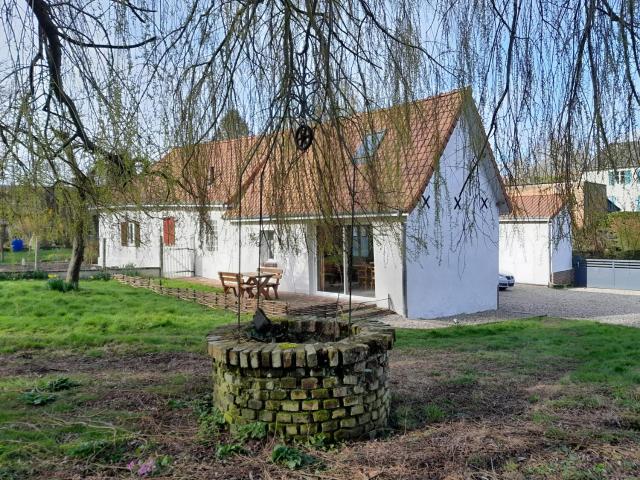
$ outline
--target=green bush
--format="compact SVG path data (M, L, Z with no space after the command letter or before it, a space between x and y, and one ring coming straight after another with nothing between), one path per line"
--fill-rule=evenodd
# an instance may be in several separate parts
M234 443L232 444L221 444L217 447L216 452L216 457L219 459L224 459L230 456L242 454L246 452L244 448L241 444Z
M110 463L115 463L121 461L131 448L130 442L130 438L123 437L119 438L107 439L88 441L82 442L73 446L69 450L69 454L74 457L79 457L95 461L96 460L104 461Z
M37 406L43 406L51 403L56 400L56 396L48 393L44 393L34 389L33 390L27 391L23 393L20 398L26 403L30 405Z
M69 291L77 289L77 287L72 283L67 282L57 278L55 279L49 279L47 283L47 288L51 290L65 293Z
M238 442L243 443L251 439L255 440L259 440L264 439L267 435L267 424L263 422L254 422L244 425L238 426L234 433L234 437Z
M140 273L136 268L135 264L131 263L124 265L120 272L124 275L129 276L133 276L135 277L140 276Z
M424 409L424 413L425 419L427 423L437 423L442 421L445 417L445 413L439 406L432 404L428 404Z
M57 392L71 389L76 387L80 385L80 384L72 380L67 377L61 377L56 379L49 382L46 387L46 390L52 392Z
M0 272L0 281L25 280L37 279L39 280L48 278L47 272L39 271L26 271L24 272Z
M314 457L303 452L296 448L281 444L275 446L272 452L272 462L286 467L292 470L316 463L318 460Z
M111 280L112 277L111 273L104 271L100 271L92 275L91 279L94 280L100 280L107 281Z

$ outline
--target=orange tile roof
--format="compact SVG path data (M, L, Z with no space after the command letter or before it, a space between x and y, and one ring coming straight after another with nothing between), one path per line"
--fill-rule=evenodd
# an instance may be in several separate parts
M465 107L473 105L469 89L460 89L401 106L371 112L313 126L315 138L311 148L303 153L296 149L290 133L201 144L187 149L175 149L162 159L188 184L201 183L211 165L220 175L206 191L210 202L230 204L233 208L226 213L228 217L258 218L261 209L264 217L330 216L349 213L351 209L353 178L353 156L368 133L384 131L384 136L373 156L355 167L355 213L408 213L414 209L426 187ZM244 169L241 201L238 205L238 169ZM488 145L488 152L504 194L504 187ZM471 121L480 122L474 105L470 111L477 117Z
M262 212L265 217L326 216L351 212L351 191L353 183L352 157L368 133L384 131L384 136L373 158L357 165L355 175L355 211L360 214L369 213L411 212L421 198L462 112L469 90L463 89L440 95L399 107L380 110L342 120L339 129L329 123L315 127L315 139L311 148L301 155L291 142L286 140L278 144L269 158L286 158L290 161L267 161L263 163L264 173L262 196ZM260 213L260 178L261 168L242 196L241 217L258 217ZM240 213L237 208L227 213L231 217L238 217Z
M555 217L562 209L566 202L563 196L559 194L521 194L515 193L510 197L512 203L513 209L511 214L502 218L542 218L547 219Z

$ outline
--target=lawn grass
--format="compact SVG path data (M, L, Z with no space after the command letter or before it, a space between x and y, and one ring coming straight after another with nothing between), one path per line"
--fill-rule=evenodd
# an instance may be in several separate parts
M191 281L178 278L162 278L162 284L164 287L175 288L185 288L205 292L211 292L222 293L223 289L219 287L214 286ZM160 280L156 278L155 281L157 282Z
M136 289L111 281L82 281L79 290L64 293L47 290L45 281L34 280L30 281L9 281L0 283L0 352L15 352L23 350L72 350L96 355L106 348L122 351L150 352L157 351L202 351L205 347L204 339L207 332L217 325L235 320L235 315L231 312L220 310L212 310L200 305L159 295L144 289Z
M397 349L442 349L473 354L489 361L498 361L508 358L516 361L520 369L530 372L538 371L541 366L556 362L569 367L568 379L572 381L594 383L616 387L640 385L640 329L598 323L590 321L573 321L545 318L535 318L481 325L430 330L397 330Z
M270 462L270 443L255 441L246 446L251 459L242 456L216 461L216 451L220 442L234 442L229 436L219 436L202 415L210 396L211 365L205 349L204 335L215 325L236 320L233 313L216 310L109 281L83 281L79 292L61 293L47 290L44 281L0 282L0 479L131 476L125 467L132 461L169 458L171 463L155 473L170 478L249 478L300 478ZM392 437L372 444L363 442L325 454L301 447L324 460L322 476L341 479L356 478L363 472L381 472L376 478L553 478L633 478L640 470L640 350L640 329L578 321L539 318L434 330L397 330L397 342L391 354ZM79 384L67 390L49 392L48 382L65 377ZM39 395L55 395L55 401L39 407L28 403Z
M46 262L69 261L71 254L71 248L56 248L54 249L42 249L38 251L38 262ZM35 259L35 251L24 250L20 252L5 251L4 256L4 261L0 263L1 264L20 264L23 259L27 262L33 262Z

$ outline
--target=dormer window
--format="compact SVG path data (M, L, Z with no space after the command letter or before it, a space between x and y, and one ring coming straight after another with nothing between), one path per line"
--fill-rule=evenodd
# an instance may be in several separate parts
M386 133L386 130L380 130L382 131L372 132L365 135L361 144L356 149L354 157L354 162L357 164L361 164L372 158L375 154Z

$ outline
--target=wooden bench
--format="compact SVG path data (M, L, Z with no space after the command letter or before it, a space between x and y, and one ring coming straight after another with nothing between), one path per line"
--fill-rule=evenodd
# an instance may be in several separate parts
M259 269L260 273L272 274L273 276L269 280L267 284L267 288L273 289L274 293L276 299L279 299L278 292L278 288L283 275L283 269L272 267L260 267Z
M246 291L251 297L253 286L248 284L244 282L241 274L232 272L219 272L219 278L221 282L223 289L224 294L227 294L231 289L235 296L244 296Z

